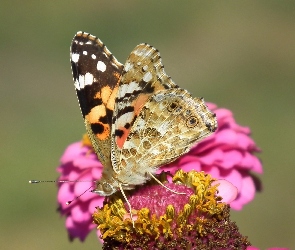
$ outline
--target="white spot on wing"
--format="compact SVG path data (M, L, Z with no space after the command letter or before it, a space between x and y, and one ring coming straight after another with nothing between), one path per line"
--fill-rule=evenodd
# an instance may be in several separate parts
M84 75L79 75L78 81L77 79L74 84L76 89L79 90L83 89L86 85L92 85L92 84L94 80L94 78L92 74L88 72Z
M92 59L96 59L96 56L97 55L93 54L91 55Z
M94 78L92 74L88 72L85 74L85 86L88 85L92 85Z
M89 53L87 51L83 51L83 55L87 55Z
M145 73L145 75L143 76L143 80L146 82L149 82L152 78L152 74L149 72Z
M73 53L71 57L72 61L75 63L77 63L79 59L79 57L80 55L76 53Z
M98 61L97 64L97 70L103 72L105 72L106 68L106 66L104 62L100 61Z
M128 62L127 62L124 67L124 70L127 72L131 69L133 68L133 64L132 64Z

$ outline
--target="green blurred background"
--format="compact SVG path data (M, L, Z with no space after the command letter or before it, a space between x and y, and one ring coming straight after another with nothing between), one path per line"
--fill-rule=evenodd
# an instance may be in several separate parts
M294 175L295 135L294 131L295 109L295 1L289 1L162 1L79 1L75 0L53 1L0 1L0 78L1 126L0 205L0 249L101 249L94 232L82 243L68 241L63 219L56 211L56 188L55 184L29 185L28 179L43 179L54 180L57 176L56 169L59 159L67 145L80 139L85 130L76 98L70 69L69 48L73 35L80 30L88 32L99 37L120 61L124 62L133 48L141 42L150 43L160 50L167 73L182 87L188 89L195 96L203 96L207 100L233 111L239 124L251 126L254 139L263 151L260 156L264 164L263 184L265 190L240 212L233 212L233 217L244 235L248 235L253 245L263 248L274 246L295 247L295 214Z

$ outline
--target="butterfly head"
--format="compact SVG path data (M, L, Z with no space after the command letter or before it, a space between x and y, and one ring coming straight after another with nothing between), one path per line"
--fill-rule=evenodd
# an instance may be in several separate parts
M96 183L96 187L92 192L97 194L101 196L109 196L118 191L118 188L116 186L105 181L100 181Z

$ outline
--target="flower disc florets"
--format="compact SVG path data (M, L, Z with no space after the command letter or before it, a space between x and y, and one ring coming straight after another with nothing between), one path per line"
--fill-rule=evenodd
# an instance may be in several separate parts
M246 246L250 245L249 241L239 233L237 226L229 218L229 207L226 203L221 202L222 197L218 196L218 188L211 176L202 172L191 171L187 173L180 170L173 177L173 183L165 183L163 180L166 174L162 173L158 178L169 188L177 192L185 193L184 195L173 193L159 184L151 183L141 187L129 194L128 199L131 205L134 222L134 226L123 197L119 194L113 195L105 200L104 206L96 211L93 215L94 222L98 225L97 227L101 232L104 243L104 249L217 249L246 249Z

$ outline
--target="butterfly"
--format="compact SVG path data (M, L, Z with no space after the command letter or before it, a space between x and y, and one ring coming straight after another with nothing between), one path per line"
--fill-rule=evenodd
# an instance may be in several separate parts
M166 73L158 50L147 44L139 44L131 52L124 65L120 63L97 37L85 32L78 32L73 39L71 46L71 64L75 88L88 135L92 143L94 150L103 166L102 178L96 182L96 186L93 192L103 196L108 196L119 190L128 190L144 183L151 178L158 168L173 161L190 150L195 144L215 131L217 127L216 115L208 109L203 98L193 98L188 91L180 88Z

